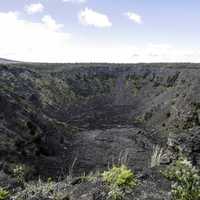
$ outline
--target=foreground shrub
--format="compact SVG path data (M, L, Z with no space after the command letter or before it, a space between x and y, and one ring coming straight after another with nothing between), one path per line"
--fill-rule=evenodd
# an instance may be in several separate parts
M164 174L169 180L173 182L172 187L172 199L175 200L200 200L200 177L199 173L200 171L195 168L186 158L180 158L180 159L175 162L175 163L168 167Z
M152 153L150 166L151 168L155 167L160 166L161 161L167 157L167 154L165 153L163 148L158 145L157 145L153 147L153 153Z
M20 165L15 165L13 169L12 170L13 175L17 180L19 183L23 184L25 180L25 176L27 169L28 168L24 165L18 164Z
M8 199L10 195L9 196L9 192L1 187L0 188L0 200L7 200Z
M128 191L134 189L137 185L137 180L133 172L124 165L122 165L118 167L117 166L113 166L110 170L103 172L102 177L103 181L109 186L109 191L108 195L110 199L115 200L123 199L123 198Z
M24 184L25 188L24 190L19 192L12 197L12 200L20 200L39 199L49 199L56 200L65 199L69 199L66 189L68 185L63 183L63 184L55 182L49 180L48 182L44 182L40 179L36 182L26 183Z

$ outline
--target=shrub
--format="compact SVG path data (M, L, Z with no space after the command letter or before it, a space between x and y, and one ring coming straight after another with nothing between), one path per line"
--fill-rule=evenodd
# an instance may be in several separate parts
M27 170L26 166L24 165L19 164L21 165L17 165L13 168L12 173L13 171L13 176L16 178L19 183L23 184L25 179L25 174Z
M200 177L199 173L200 171L195 168L186 158L180 158L180 159L170 166L165 170L164 174L169 180L173 182L172 187L172 199L175 200L199 200L200 198Z
M27 183L24 184L25 188L23 191L20 191L13 196L12 199L13 200L18 200L37 199L46 199L59 200L64 198L65 196L65 199L68 199L68 194L66 188L67 188L67 184L62 184L58 182L54 182L49 179L48 182L43 182L40 178L37 182L33 182Z
M167 157L167 155L168 154L164 153L164 149L158 145L157 145L153 147L153 152L151 158L151 162L150 164L151 168L155 167L160 166L161 161Z
M99 171L97 171L94 173L92 172L87 175L84 174L81 178L82 183L83 182L86 181L96 183L97 182L100 177L101 179Z
M9 192L1 187L0 188L0 200L7 200L8 199L10 195L9 196Z
M127 191L132 189L136 187L137 185L137 180L133 172L124 165L122 165L118 167L117 166L113 166L110 170L103 172L102 177L103 181L109 186L109 190L108 195L110 199L117 200L122 199Z

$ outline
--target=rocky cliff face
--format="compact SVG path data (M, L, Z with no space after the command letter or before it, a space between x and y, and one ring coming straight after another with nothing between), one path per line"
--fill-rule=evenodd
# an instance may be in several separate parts
M138 194L140 200L147 198L140 196L146 191L151 196L157 191L159 200L166 196L169 189L166 182L158 174L158 170L152 168L151 158L156 146L164 149L169 156L161 161L162 166L168 165L176 154L175 149L179 149L189 157L195 165L200 166L199 128L200 120L200 64L148 64L126 65L96 64L36 64L16 63L14 64L0 64L0 168L6 170L14 163L22 163L32 167L33 173L29 176L33 177L39 174L45 177L56 176L69 171L73 167L73 173L78 175L87 172L105 169L110 164L116 163L122 158L127 160L128 164L144 182L143 187ZM152 198L148 195L147 200Z

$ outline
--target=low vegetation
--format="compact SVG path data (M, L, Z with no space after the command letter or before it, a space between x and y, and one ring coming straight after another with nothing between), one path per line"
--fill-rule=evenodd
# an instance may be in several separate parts
M158 145L155 145L153 148L153 153L152 153L150 166L151 168L155 167L160 166L161 161L166 158L167 155L166 154L164 151L164 149Z
M12 197L12 200L18 200L37 199L46 199L59 200L63 199L67 200L69 199L67 191L66 192L67 185L63 183L61 186L59 182L56 182L49 180L46 182L45 182L40 179L39 178L37 182L32 182L26 183L24 184L25 188L24 190L17 193Z
M134 189L137 186L138 182L134 174L127 166L123 165L119 166L113 166L110 170L106 171L102 174L103 181L109 186L108 199L116 200L120 200L124 198L125 194L130 190Z
M7 200L8 199L10 195L8 191L1 187L0 188L0 200Z
M19 183L23 184L25 179L25 174L27 169L25 165L23 165L19 164L21 165L16 165L13 169L12 171L13 175L17 180Z
M186 158L181 157L180 159L179 159L173 164L168 167L164 173L165 177L167 177L171 182L172 180L172 199L175 200L199 200L200 198L200 171L195 168Z

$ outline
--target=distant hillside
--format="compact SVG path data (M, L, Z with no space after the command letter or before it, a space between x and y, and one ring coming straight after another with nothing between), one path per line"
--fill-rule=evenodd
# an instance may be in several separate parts
M18 61L11 60L2 58L0 58L0 62L1 64L10 63L18 63Z

